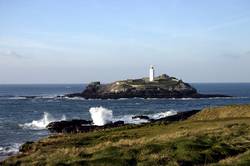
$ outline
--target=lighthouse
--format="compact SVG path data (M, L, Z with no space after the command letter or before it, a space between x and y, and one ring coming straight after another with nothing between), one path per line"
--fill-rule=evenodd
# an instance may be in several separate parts
M153 65L150 65L149 76L149 81L152 82L154 81L154 69Z

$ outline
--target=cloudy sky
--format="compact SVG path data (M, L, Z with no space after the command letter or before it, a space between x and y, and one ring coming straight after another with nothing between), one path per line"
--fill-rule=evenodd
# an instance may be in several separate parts
M67 0L0 0L0 83L85 83L97 80L107 82L121 79L142 77L148 75L149 64L155 65L157 75L164 73L180 78L188 82L250 82L250 0L209 0L205 1L195 0Z

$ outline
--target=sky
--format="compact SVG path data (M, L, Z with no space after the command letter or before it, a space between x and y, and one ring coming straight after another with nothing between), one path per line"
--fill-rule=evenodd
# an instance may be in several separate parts
M250 82L250 0L208 0L204 1L196 0L68 0L0 0L0 84L37 83L87 83L93 81L109 82L121 79L147 77L151 63L155 67L157 75L165 73L188 82Z

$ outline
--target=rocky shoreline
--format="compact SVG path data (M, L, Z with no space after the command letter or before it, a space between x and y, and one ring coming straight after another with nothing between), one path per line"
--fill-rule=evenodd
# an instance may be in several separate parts
M82 120L72 120L68 121L63 121L51 122L47 127L48 130L52 133L81 133L95 131L103 130L112 128L116 128L118 127L131 125L132 124L127 124L123 121L121 121L111 122L102 126L96 126L95 124L94 126L92 121ZM201 110L193 110L191 111L183 112L179 112L175 115L169 116L163 118L157 119L152 119L147 116L143 115L138 115L131 118L135 119L141 119L149 121L146 123L154 123L159 122L168 123L176 121L181 121L186 119L200 111Z
M228 106L210 108L206 108L200 111L196 110L181 113L153 121L149 116L140 115L133 118L137 118L146 119L152 122L139 125L128 125L120 123L121 127L117 129L114 128L103 132L106 128L97 128L90 131L100 131L98 132L86 132L74 134L56 134L34 142L27 142L21 146L20 153L10 157L3 161L0 161L0 165L101 165L104 163L115 165L136 165L204 165L204 163L212 165L249 165L250 149L249 151L250 117L250 105L230 105ZM85 121L81 120L77 121L73 120L66 123L82 123L92 125L92 121ZM63 123L57 122L59 126Z

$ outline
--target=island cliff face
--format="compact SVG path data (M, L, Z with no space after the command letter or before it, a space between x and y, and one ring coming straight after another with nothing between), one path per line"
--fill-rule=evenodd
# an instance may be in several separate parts
M112 83L106 84L102 84L99 82L94 82L90 83L82 93L68 94L67 97L82 97L86 99L109 99L130 98L136 98L134 97L143 98L196 98L219 97L229 97L224 95L213 95L199 94L196 89L187 83L186 83L181 80L179 80L174 77L170 77L164 73L163 75L156 77L153 81L149 81L149 78L133 79L118 81Z

